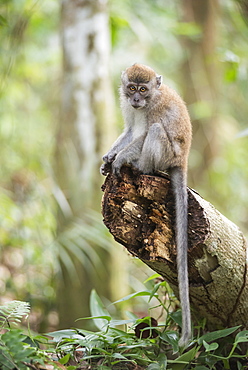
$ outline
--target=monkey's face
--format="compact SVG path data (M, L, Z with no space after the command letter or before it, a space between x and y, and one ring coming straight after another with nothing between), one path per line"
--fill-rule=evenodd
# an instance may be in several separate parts
M127 84L125 91L126 95L127 98L132 107L136 109L140 109L145 108L149 99L149 89L147 85L145 84L140 84L134 83L130 82L132 83Z
M159 76L149 67L139 64L135 64L122 72L121 80L122 80L121 92L129 102L133 108L138 109L148 108L149 102L157 93L162 81L160 76Z

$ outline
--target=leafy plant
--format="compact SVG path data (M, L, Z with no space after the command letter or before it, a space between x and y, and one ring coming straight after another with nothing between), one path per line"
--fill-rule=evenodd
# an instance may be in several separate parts
M28 316L30 312L30 307L29 303L25 302L19 301L14 300L5 305L0 306L0 329L7 328L5 327L10 327L10 323L15 324L20 323L21 319Z
M248 343L248 331L238 332L234 338L233 333L238 330L239 326L200 335L198 334L203 331L203 327L197 327L198 335L182 352L178 347L179 335L177 328L181 323L181 312L167 313L170 317L166 320L166 324L157 324L155 319L148 316L142 319L138 318L132 313L127 313L128 320L115 320L110 314L95 291L92 291L90 301L92 316L82 320L93 320L99 331L93 332L80 329L75 329L58 331L48 334L52 339L51 344L55 342L57 354L65 364L81 364L85 361L91 369L114 369L116 364L123 364L123 369L134 364L141 366L149 370L165 369L172 370L195 369L200 370L213 369L246 369L246 353L241 352L240 343ZM140 296L156 297L159 301L158 287L153 291L144 291L132 294L115 303L119 303ZM146 324L139 331L135 330L142 324ZM155 285L164 287L163 281ZM150 334L143 336L142 331Z
M58 260L66 268L72 279L77 278L77 270L75 265L75 261L83 265L89 274L93 274L100 273L101 259L99 253L102 249L109 252L111 245L106 237L103 223L99 214L89 209L85 214L83 219L77 218L72 220L66 230L58 234L57 238L53 243L54 253ZM61 269L61 266L57 267Z
M31 359L35 358L35 348L33 348L26 343L25 342L26 336L22 334L22 330L18 329L12 329L1 335L0 346L0 359L1 369L5 370L6 369L14 369L12 368L21 369L27 369L27 364ZM41 359L35 359L38 361Z
M0 328L1 332L0 337L0 370L7 370L11 369L22 370L26 370L31 362L32 361L43 364L44 363L43 359L46 357L44 353L37 353L37 346L28 335L23 334L23 330L19 328L11 328L11 325L15 325L19 324L23 318L27 318L30 312L30 307L28 302L12 301L4 305L0 306Z
M39 363L46 368L46 364L50 364L53 369L61 368L69 370L86 369L136 369L138 364L142 369L153 370L187 370L191 369L202 370L219 370L224 369L247 370L247 354L242 348L248 341L248 330L240 331L240 326L204 333L204 321L195 328L196 336L184 351L178 348L179 337L178 328L181 324L181 310L175 310L176 299L171 292L164 294L168 284L160 280L155 284L153 289L134 293L114 303L118 304L127 300L147 296L149 301L153 298L157 299L159 303L157 307L166 308L167 317L164 324L149 316L139 318L131 312L126 312L127 320L113 318L109 311L104 305L98 294L93 289L90 299L91 316L79 320L92 320L96 327L97 331L90 331L76 328L56 331L43 335L24 334L23 329L10 327L20 323L21 319L27 316L30 309L28 303L16 301L11 302L4 306L0 306L2 331L0 335L0 370L18 370L39 369ZM166 296L166 301L160 298Z

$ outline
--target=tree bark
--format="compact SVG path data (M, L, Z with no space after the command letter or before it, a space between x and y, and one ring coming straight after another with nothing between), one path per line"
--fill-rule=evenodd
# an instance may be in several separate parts
M238 227L222 215L208 202L193 190L188 188L189 205L188 210L188 235L189 243L188 256L190 292L190 297L193 316L198 319L203 317L207 319L207 328L211 330L226 326L241 325L246 328L248 317L248 291L246 262L247 258L247 245L244 236ZM174 199L168 176L153 176L143 175L128 167L123 167L122 176L118 178L112 174L108 175L103 186L103 192L102 211L105 224L117 242L125 246L131 254L137 257L167 280L178 297L178 290L174 225L175 214Z

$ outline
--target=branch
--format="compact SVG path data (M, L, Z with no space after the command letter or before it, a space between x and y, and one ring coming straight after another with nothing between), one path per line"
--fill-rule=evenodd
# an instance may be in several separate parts
M195 318L207 318L207 327L212 330L225 326L241 325L246 328L248 320L248 292L246 258L246 241L239 228L220 213L208 202L202 198L194 191L188 188L188 233L189 247L188 254L190 293L191 304ZM102 205L102 211L105 224L117 242L125 246L130 253L140 259L151 268L160 274L171 286L177 296L178 294L174 224L175 215L174 200L169 177L143 175L127 166L122 168L122 177L118 178L112 174L108 175L103 186L104 195Z

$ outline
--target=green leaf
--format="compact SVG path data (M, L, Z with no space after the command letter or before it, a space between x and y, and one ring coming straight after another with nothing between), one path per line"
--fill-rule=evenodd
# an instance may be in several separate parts
M76 339L81 339L82 337L81 335L77 334L76 330L70 329L66 330L62 330L46 333L46 335L52 337L54 342L59 342L63 339L65 338Z
M124 360L128 360L127 357L126 357L119 353L113 353L111 357L115 359ZM113 362L112 363L113 365Z
M67 364L70 359L71 356L69 352L68 354L67 354L58 361L63 365Z
M206 350L206 352L209 352L215 350L219 347L218 343L215 342L210 344L210 345L206 342L203 340L203 344Z
M244 342L248 342L248 330L244 330L246 331L242 331L237 334L235 338L235 344L241 343Z
M237 362L237 368L238 370L242 370L243 368L242 364L238 361Z
M182 370L186 367L184 366L188 364L195 358L196 353L197 353L199 348L196 346L189 351L183 354L174 360L168 360L168 363L172 364L172 369L175 370Z
M141 291L139 292L133 293L118 300L112 303L113 304L114 304L126 301L133 298L138 297L146 296L150 296L151 293L148 291Z
M155 295L163 282L158 282L160 283L155 284L150 294L149 301L150 302L151 300Z
M103 319L108 321L109 323L111 320L111 316L101 315L103 316L91 316L77 319L76 321L85 320L94 319L92 320L99 319ZM116 321L118 321L117 319Z
M178 332L174 331L166 331L160 334L160 338L164 341L168 343L172 346L173 350L173 354L174 353L178 352L179 348L178 343L179 339L179 335Z
M93 320L93 321L95 325L100 331L105 330L106 330L111 321L111 316L103 315L101 316L93 316L81 318L80 318L75 321L86 320Z
M106 327L106 326L111 319L111 316L105 307L102 301L99 296L94 289L91 291L90 300L90 310L93 317L97 318L98 319L93 319L95 326L100 330L101 330Z
M209 342L217 340L217 339L225 337L231 334L237 330L239 327L240 329L240 325L238 326L226 329L216 331L209 333L206 334L202 336L198 339L198 343L201 344L203 344L203 339L205 342Z
M8 327L9 322L18 324L24 316L26 319L30 312L30 306L28 302L24 302L15 300L14 301L8 302L6 305L0 306L0 325L3 327Z
M161 369L160 364L156 363L151 363L153 364L149 364L147 368L147 370L160 370Z
M128 348L128 350L136 348L142 348L140 349L147 348L147 342L145 341L140 341L139 344L128 345L124 345L120 348L123 350L127 350Z
M167 368L167 355L166 357L165 353L160 353L157 358L157 360L160 366L160 370L163 370Z
M47 336L43 335L36 335L31 338L34 343L36 344L36 342L46 344L48 343L48 339Z
M182 327L182 311L180 310L175 311L177 312L170 313L170 315L169 315L173 320L173 321L181 327Z
M144 284L148 282L157 278L160 278L162 276L160 274L156 273L146 279L144 282Z
M110 324L111 328L113 326L120 326L132 323L136 321L136 319L130 319L128 320L111 320Z

